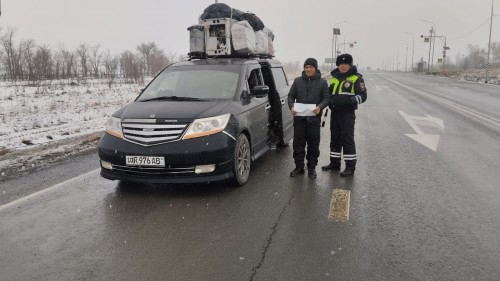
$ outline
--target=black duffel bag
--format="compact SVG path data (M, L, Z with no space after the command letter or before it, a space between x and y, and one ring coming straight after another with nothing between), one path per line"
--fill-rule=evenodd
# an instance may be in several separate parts
M218 18L231 18L241 22L242 18L242 13L241 11L236 9L232 9L231 7L226 4L222 3L218 3L216 4L212 4L207 7L204 11L200 17L201 20L211 19Z

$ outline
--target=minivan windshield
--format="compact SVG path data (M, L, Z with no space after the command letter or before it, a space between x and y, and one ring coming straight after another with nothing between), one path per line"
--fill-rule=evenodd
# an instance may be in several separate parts
M235 96L239 75L240 67L216 66L189 66L187 67L174 67L168 68L155 78L147 88L143 92L137 101L162 101L160 100L179 101L208 100L219 99L231 99Z

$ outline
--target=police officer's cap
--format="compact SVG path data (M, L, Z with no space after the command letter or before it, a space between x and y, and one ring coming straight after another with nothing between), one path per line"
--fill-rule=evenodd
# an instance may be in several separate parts
M339 55L336 60L336 65L339 66L341 64L347 64L352 65L353 61L353 57L349 54L341 54L343 55Z

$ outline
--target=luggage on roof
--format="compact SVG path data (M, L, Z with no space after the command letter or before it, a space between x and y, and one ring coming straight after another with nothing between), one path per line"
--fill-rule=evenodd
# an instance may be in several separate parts
M205 32L206 52L207 56L226 55L231 55L231 23L235 21L228 18L223 19L212 19L206 20L204 24Z
M234 20L240 21L242 20L242 16L241 18L242 13L240 10L234 9L227 5L227 4L222 3L218 3L216 4L212 4L207 7L201 15L200 18L202 20L210 19L227 18L236 19Z
M205 52L205 34L204 27L201 25L194 25L187 28L190 33L190 52L187 54L190 56L203 56Z
M261 19L256 16L256 15L252 13L246 12L247 13L242 13L241 17L243 21L244 20L248 21L254 30L255 31L259 31L263 29L264 28L264 24L261 20Z
M199 18L199 25L195 25L188 28L190 35L190 52L187 54L192 58L202 58L218 56L249 56L270 57L274 56L274 48L273 44L274 36L273 32L265 26L261 19L251 12L242 12L223 3L217 3L208 6L204 11Z
M256 47L255 36L254 31L250 24L246 21L240 21L233 24L231 28L231 32L233 47L236 53L245 54L252 54L256 53Z

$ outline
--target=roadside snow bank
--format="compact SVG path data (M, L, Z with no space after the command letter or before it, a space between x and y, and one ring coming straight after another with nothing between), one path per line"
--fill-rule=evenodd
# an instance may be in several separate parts
M0 181L10 178L55 164L69 157L94 152L105 128L105 122L112 113L124 105L133 101L144 86L136 84L115 84L110 87L106 82L98 81L88 81L80 85L73 83L59 81L50 83L46 81L37 85L29 85L25 83L0 83Z
M21 85L0 87L0 149L16 149L63 139L73 136L83 135L104 130L105 121L111 114L122 106L132 101L139 94L140 86L136 84L129 84L113 85L110 89L107 84L95 83L88 83L88 85L73 86L69 85L61 85L29 86Z

